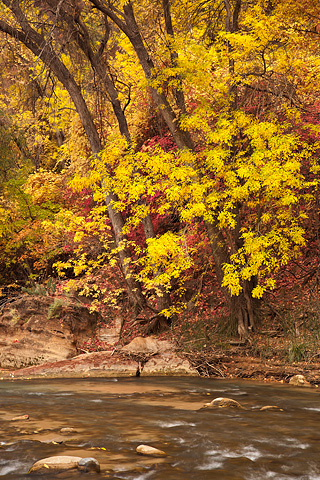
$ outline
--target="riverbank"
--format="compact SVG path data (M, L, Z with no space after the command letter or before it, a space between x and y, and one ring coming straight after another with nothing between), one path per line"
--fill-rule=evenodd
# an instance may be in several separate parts
M61 361L48 363L15 370L0 369L0 379L60 378L111 377L156 376L197 376L230 379L243 379L257 381L288 383L294 375L303 375L312 386L320 385L320 362L302 362L286 363L278 359L263 359L245 354L241 354L240 348L232 352L216 354L212 352L180 352L178 356L173 352L158 356L152 355L149 364L136 354L119 354L108 351L96 352L79 355L73 358Z
M195 365L201 376L216 377L231 379L245 379L259 381L289 383L290 378L296 375L303 375L311 385L316 385L320 384L320 362L300 362L286 363L281 360L275 359L262 360L261 358L246 355L242 355L238 351L232 354L218 356L207 354L196 353L188 355L192 364Z
M320 355L318 351L318 337L314 329L304 324L287 330L279 323L265 321L263 330L252 332L246 342L241 342L223 330L220 325L198 316L193 317L183 316L161 335L146 337L143 325L117 318L110 324L104 324L102 318L93 315L82 305L71 303L62 308L61 298L22 296L2 307L0 329L1 344L0 361L0 378L10 378L112 376L159 376L196 375L229 379L248 379L271 382L287 382L296 374L304 375L311 385L320 384Z

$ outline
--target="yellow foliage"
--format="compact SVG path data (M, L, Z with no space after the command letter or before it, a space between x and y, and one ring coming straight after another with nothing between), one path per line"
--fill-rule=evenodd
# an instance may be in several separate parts
M190 256L190 252L187 251L182 237L171 232L167 232L159 237L147 240L147 247L145 257L141 260L143 268L139 276L148 288L158 289L163 286L169 290L172 278L179 278L183 272L192 266L192 260Z
M61 197L61 193L64 188L64 183L65 179L63 175L59 174L59 175L51 171L47 171L41 168L36 172L29 176L25 186L25 192L31 196L34 203L40 205L49 202L58 203Z

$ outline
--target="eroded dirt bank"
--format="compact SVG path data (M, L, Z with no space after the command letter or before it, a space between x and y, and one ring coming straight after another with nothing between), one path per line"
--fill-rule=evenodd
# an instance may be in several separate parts
M74 358L16 370L0 370L1 379L55 378L66 377L75 377L79 378L86 377L144 376L163 375L171 376L178 375L196 375L220 378L239 378L270 382L277 382L288 383L293 376L299 374L304 375L307 381L314 386L320 385L320 363L310 363L300 362L289 365L277 360L270 360L264 361L258 358L238 355L188 354L178 356L173 352L168 352L164 355L151 355L148 361L144 361L142 356L134 354L114 354L110 352L98 352L80 355Z

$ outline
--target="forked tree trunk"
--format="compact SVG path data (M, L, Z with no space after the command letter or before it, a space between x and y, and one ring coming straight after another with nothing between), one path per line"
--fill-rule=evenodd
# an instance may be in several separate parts
M107 66L102 63L102 58L92 50L88 31L82 23L81 26L82 35L76 32L76 28L72 29L73 25L73 19L66 16L70 30L70 34L74 36L75 40L89 61L93 70L97 75L104 87L107 93L117 120L120 133L125 139L130 148L132 145L132 140L124 109L122 107L119 98L119 92L116 88L112 79L108 72ZM165 318L160 312L170 307L170 296L164 288L160 288L160 293L157 297L157 309L160 315L155 315L156 318L150 323L155 326L150 328L150 331L163 330L168 323ZM142 220L142 224L146 241L156 237L152 220L151 214L146 214ZM106 28L109 28L108 23L108 19L106 16L105 21ZM140 198L140 205L146 205L144 200ZM121 251L119 252L120 260L123 255ZM125 256L121 263L125 264ZM119 236L122 234L119 231ZM118 241L121 241L120 236Z

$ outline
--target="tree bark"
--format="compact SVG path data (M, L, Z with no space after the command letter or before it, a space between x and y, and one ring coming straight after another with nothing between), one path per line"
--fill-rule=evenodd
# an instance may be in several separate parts
M170 0L163 0L162 4L164 15L166 31L169 38L169 43L168 47L170 51L171 63L173 67L177 66L178 57L178 53L172 45L174 38L174 31L172 23L171 13L170 8ZM178 87L174 88L173 89L176 104L179 109L180 114L185 114L186 112L185 98L184 95L181 75L177 75L178 83Z
M259 325L260 300L252 297L251 293L254 286L254 281L243 281L243 289L238 296L229 296L230 323L237 332L241 340L246 340L251 332Z

